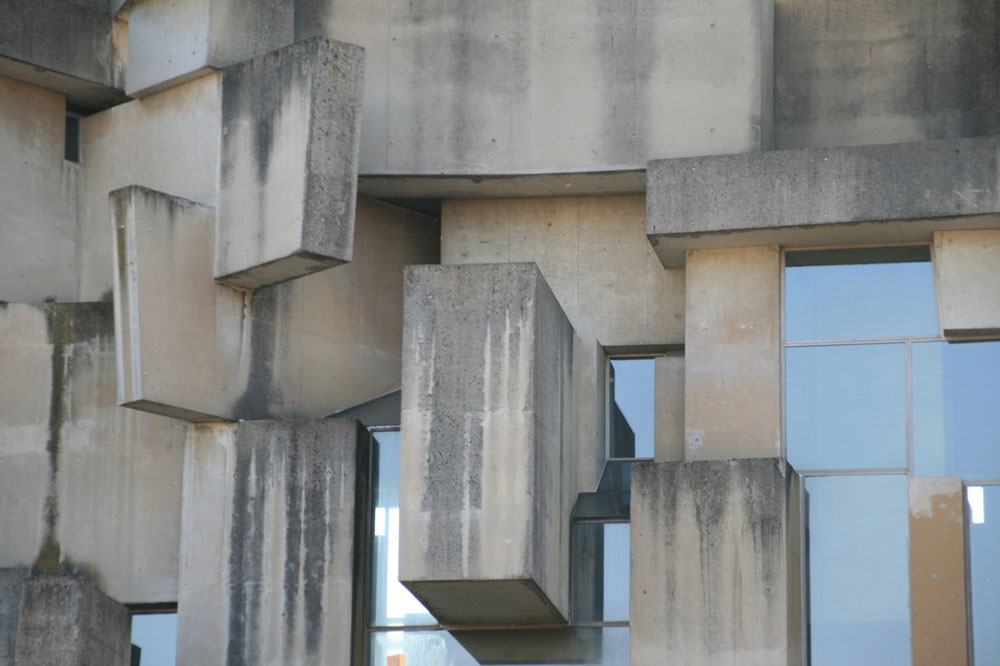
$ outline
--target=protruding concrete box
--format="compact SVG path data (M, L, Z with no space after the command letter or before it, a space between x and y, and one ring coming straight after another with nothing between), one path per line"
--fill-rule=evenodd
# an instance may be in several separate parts
M791 472L779 458L664 463L646 462L633 464L631 506L631 664L641 666L668 664L784 666L798 663L790 645L797 642L788 619L798 602L788 593L790 576L799 575L789 548L788 493Z
M572 369L573 329L535 264L485 264L475 266L410 266L405 274L402 412L400 579L445 625L539 624L564 622L568 616L569 518L574 488Z
M364 53L360 47L316 37L235 65L223 72L219 210L215 273L219 280L241 287L256 288L309 274L351 260L363 89Z
M1000 338L1000 246L1000 228L985 230L938 231L934 233L934 269L942 334L949 340Z

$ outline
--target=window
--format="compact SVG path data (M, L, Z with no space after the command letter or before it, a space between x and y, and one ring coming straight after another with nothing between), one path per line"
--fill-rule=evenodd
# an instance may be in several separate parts
M607 412L608 442L607 459L623 459L652 458L654 454L655 412L655 357L612 357L608 359L607 382L608 407Z
M175 608L171 610L156 609L152 610L133 610L131 622L132 666L176 666L177 613Z

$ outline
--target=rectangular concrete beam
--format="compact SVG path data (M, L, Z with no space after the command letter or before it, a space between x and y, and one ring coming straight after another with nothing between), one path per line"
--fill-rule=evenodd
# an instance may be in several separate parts
M786 666L797 661L790 655L788 579L799 574L789 568L787 535L789 530L786 503L789 472L780 458L674 463L640 462L632 466L630 617L631 664L638 666L669 664Z
M653 161L648 164L646 233L665 266L683 266L685 250L770 244L807 245L871 242L930 241L932 229L997 227L1000 210L1000 137L986 137L899 144L780 151ZM893 222L888 225L865 225L870 222Z
M358 47L317 37L255 58L226 69L222 78L222 132L219 210L215 266L216 279L238 287L255 288L288 280L349 261L352 257L364 63L364 51Z
M535 264L486 264L463 266L410 266L405 275L400 503L401 523L400 580L446 625L563 623L568 616L569 516L575 492L575 467L570 432L574 430L572 373L573 329Z
M944 337L950 340L1000 339L1000 224L996 229L980 230L936 231L934 235L934 250L933 257L940 326Z

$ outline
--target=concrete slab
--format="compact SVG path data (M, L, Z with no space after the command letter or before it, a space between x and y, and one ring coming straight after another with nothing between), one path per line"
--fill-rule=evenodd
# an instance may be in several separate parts
M352 251L365 53L359 47L316 37L227 68L222 77L222 131L219 202L215 274L219 280L243 288L257 288L328 268L350 260Z
M367 463L357 461L358 437L356 422L344 418L309 421L250 421L237 424L190 426L186 447L178 629L178 663L320 663L349 664L354 586L366 584L355 575L355 528L368 529L355 502L358 465L367 476Z
M400 504L401 544L399 578L441 622L449 625L565 623L569 610L569 516L576 490L574 455L569 436L573 424L572 381L573 329L536 265L519 263L458 266L410 266L405 275Z
M940 326L944 337L950 340L1000 339L1000 265L1000 224L997 229L981 230L935 231L933 259Z
M648 165L646 233L665 266L682 266L686 249L780 244L787 246L885 242L930 241L932 229L997 227L1000 210L1000 137L984 137L899 144L777 151L751 154L654 161ZM859 222L894 222L880 229Z
M640 462L632 466L630 617L631 664L646 666L675 663L721 666L737 663L776 666L797 662L789 654L787 579L800 573L788 565L786 490L790 475L782 460L772 458L675 463Z
M680 352L657 357L655 361L655 408L654 457L657 462L684 461L685 425L684 409L685 381L684 367L685 363L684 353Z

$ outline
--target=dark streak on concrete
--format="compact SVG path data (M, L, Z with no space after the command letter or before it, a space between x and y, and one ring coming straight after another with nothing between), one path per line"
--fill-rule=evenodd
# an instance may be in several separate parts
M256 419L269 418L271 411L271 405L282 403L282 393L280 387L274 382L274 367L278 344L277 330L286 328L277 324L279 315L283 315L286 322L290 313L291 299L282 291L283 287L275 286L257 290L251 295L250 310L250 343L249 358L250 368L247 385L243 393L233 406L233 415L239 419Z
M302 571L301 546L303 527L302 521L303 517L301 477L300 471L303 466L303 456L297 432L293 430L287 440L286 468L285 507L286 523L283 584L284 598L283 621L283 644L286 655L293 651L298 603L299 583Z
M333 553L333 532L330 528L328 493L332 484L338 482L333 480L333 464L329 457L331 443L325 442L320 433L313 429L308 432L308 460L303 461L303 469L299 471L303 488L306 522L303 538L304 553L303 562L303 585L302 594L305 612L305 647L307 655L312 656L319 654L324 627L323 591L326 584L327 544L330 536L329 552Z

